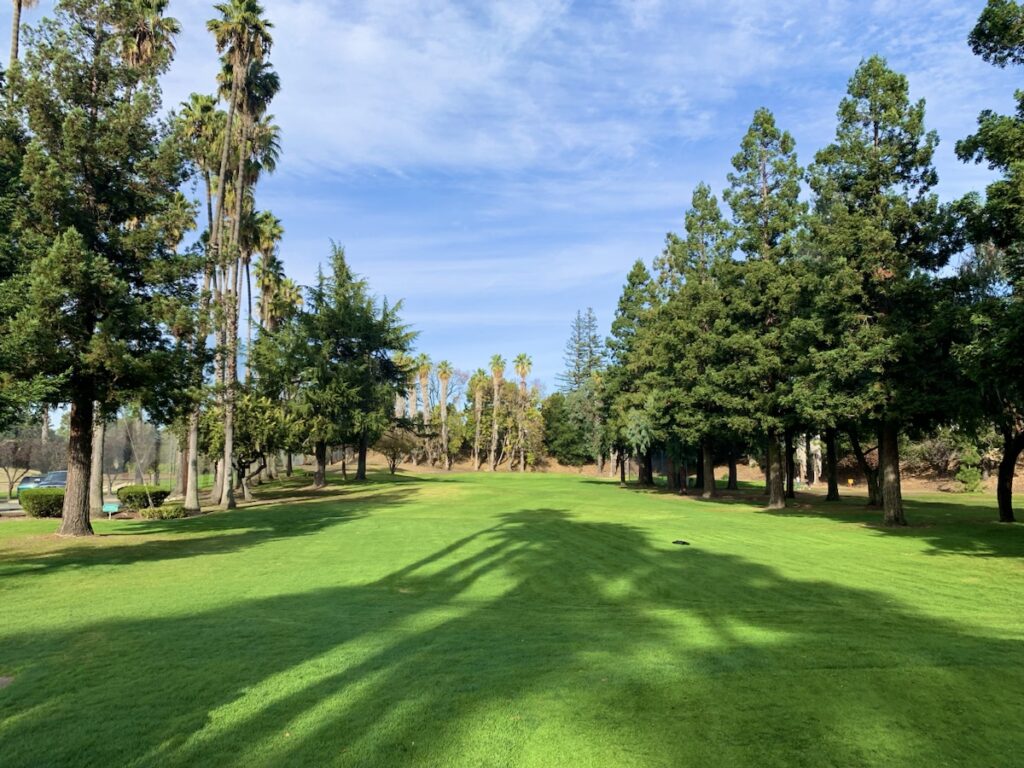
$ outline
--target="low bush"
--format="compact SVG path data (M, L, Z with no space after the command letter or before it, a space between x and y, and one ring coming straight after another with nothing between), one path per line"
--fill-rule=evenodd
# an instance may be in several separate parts
M165 499L169 496L169 491L158 486L128 485L117 490L117 496L123 507L127 510L142 510L151 506L160 507Z
M19 494L19 502L27 515L34 518L61 518L65 492L63 488L43 488L41 489L26 489Z
M142 518L149 520L163 520L180 519L186 517L186 513L182 504L167 504L154 508L143 508L138 511Z

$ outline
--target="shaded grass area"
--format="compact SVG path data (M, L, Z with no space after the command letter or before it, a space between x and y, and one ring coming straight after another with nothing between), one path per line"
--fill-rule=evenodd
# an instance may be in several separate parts
M1013 765L1024 748L1013 714L1024 710L1024 528L990 524L991 508L924 497L909 502L914 527L894 533L869 525L876 515L853 501L829 508L808 497L787 513L765 513L756 494L711 502L627 490L570 476L461 475L385 478L310 492L300 479L263 489L254 507L184 521L100 521L95 541L69 542L52 539L53 521L8 522L0 531L0 675L15 678L0 694L0 754L4 765L681 766Z

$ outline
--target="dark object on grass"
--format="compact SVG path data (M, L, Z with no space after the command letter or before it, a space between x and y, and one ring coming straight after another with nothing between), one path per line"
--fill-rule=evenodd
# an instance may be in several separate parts
M690 543L686 541L682 540L677 540L672 543L676 545L686 546L690 546Z

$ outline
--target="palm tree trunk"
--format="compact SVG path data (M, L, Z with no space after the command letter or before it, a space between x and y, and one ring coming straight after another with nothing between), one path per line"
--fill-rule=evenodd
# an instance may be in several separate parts
M251 358L253 333L252 310L251 276L250 271L250 259L244 260L247 298L247 340L245 368L245 379L248 384L251 378L251 366L250 362Z
M188 455L188 471L185 485L184 504L185 511L189 513L200 513L199 488L198 444L199 432L200 406L198 402L193 408L189 418L188 443L187 447Z
M441 400L440 405L441 431L441 457L443 466L446 471L450 470L452 465L451 458L449 451L447 409L447 393L448 385L447 381L442 380L440 395Z
M16 66L19 56L20 32L20 21L22 10L22 4L21 0L14 0L13 7L10 55L8 67L8 72Z
M480 471L482 462L480 450L481 434L481 424L483 409L482 400L478 392L477 401L475 404L475 430L473 456L474 458L474 471Z
M492 408L492 424L490 454L489 458L491 471L494 472L497 468L498 434L498 416L500 404L500 386L497 378L494 383L494 398Z
M91 515L101 515L103 506L103 448L105 440L105 420L97 407L94 419L91 465L89 480L89 506Z

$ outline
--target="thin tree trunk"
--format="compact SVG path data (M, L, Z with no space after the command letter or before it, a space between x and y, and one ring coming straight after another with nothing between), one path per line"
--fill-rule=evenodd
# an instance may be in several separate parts
M365 431L360 434L357 453L357 469L355 479L359 481L363 481L367 480L367 464L368 442L368 436Z
M699 447L695 469L695 481L694 490L699 491L703 494L704 484L704 474L703 451L702 447Z
M653 454L651 450L647 450L642 456L639 471L644 475L640 479L641 484L649 487L654 485L653 474Z
M674 460L671 456L666 456L667 480L666 487L669 492L675 491L677 484L677 473Z
M881 434L880 457L881 482L884 524L888 526L903 526L907 524L902 502L898 439L899 435L899 429L897 423L890 421L883 422Z
M154 444L154 458L151 467L152 485L157 486L161 484L161 466L160 462L162 449L162 437L158 426L155 431Z
M1003 455L998 469L997 494L1000 522L1007 523L1016 522L1013 507L1013 484L1017 463L1020 455L1024 450L1024 432L1020 432L1015 435L1007 428L1004 432Z
M480 471L482 463L480 447L481 441L483 405L482 400L482 392L478 392L476 397L475 408L475 429L473 455L474 467L474 471Z
M731 449L728 456L728 481L727 490L732 491L738 491L738 474L737 459L734 452Z
M620 478L620 486L625 488L627 483L626 468L626 458L623 451L618 451L618 459Z
M327 445L325 441L321 440L316 442L314 448L316 463L316 467L314 477L314 488L323 488L326 484Z
M702 447L703 471L703 489L702 498L709 499L715 497L717 494L715 477L714 472L714 457L713 450L709 442L705 441Z
M879 482L879 470L871 468L867 461L866 455L861 446L859 439L855 434L854 430L850 430L849 434L856 459L859 467L866 480L868 488L868 506L876 507L880 505ZM879 466L881 462L881 446L879 446Z
M105 440L105 421L98 407L94 414L94 425L92 445L92 455L89 482L89 506L91 515L97 516L101 515L104 501L103 486L103 448Z
M449 448L447 406L447 398L448 382L442 379L440 396L441 400L440 405L441 431L441 458L443 468L447 471L451 470L452 463Z
M193 408L189 418L188 447L188 471L185 486L184 507L185 511L191 514L196 514L201 511L199 497L199 477L198 450L200 407L197 403Z
M804 436L805 444L805 468L808 487L813 486L818 479L815 474L815 470L811 435L809 433Z
M768 509L785 509L786 505L784 482L784 467L783 448L780 442L778 434L775 430L769 430L768 437L768 456L769 476L768 484L769 496Z
M223 463L222 458L218 457L214 462L213 470L214 480L211 490L210 499L213 504L219 504L222 495L223 485Z
M286 454L286 477L290 478L293 473L293 462L292 455L289 450Z
M494 397L492 409L492 428L490 452L489 458L491 471L496 471L497 467L498 433L498 416L500 405L500 384L497 378L494 382Z
M681 473L679 485L680 485L680 495L688 495L689 487L689 466L687 460L684 458L681 463Z
M795 450L793 430L787 429L784 434L785 448L785 470L786 474L785 491L786 498L791 499L795 499Z
M827 491L826 501L840 501L838 478L837 435L837 431L835 427L827 427L825 433L826 461L826 465L825 469L827 477L828 493Z
M8 73L15 67L19 57L20 31L20 21L22 9L22 0L14 0L13 5L10 55L8 67Z
M245 274L247 301L247 342L245 364L245 381L248 383L251 379L251 361L253 332L252 309L251 277L250 270L250 259L247 258L244 263L245 269Z
M91 395L72 400L69 418L68 471L63 507L62 520L58 533L62 536L86 536L94 534L89 517L89 494L92 448L94 403Z
M174 495L184 497L185 489L187 485L188 471L188 444L186 439L186 443L177 450L177 469L175 478Z

